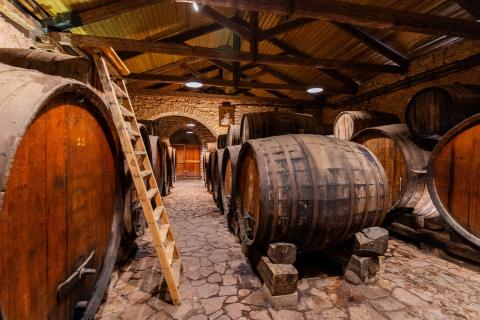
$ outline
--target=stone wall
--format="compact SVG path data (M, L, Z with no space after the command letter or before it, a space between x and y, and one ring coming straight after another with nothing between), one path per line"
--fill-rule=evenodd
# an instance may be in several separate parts
M132 101L137 117L143 120L155 120L163 117L182 116L191 118L201 123L213 133L217 136L221 134L227 133L227 127L221 127L219 124L219 108L226 99L203 99L194 97L160 96L133 96ZM232 105L235 105L235 124L239 124L244 113L250 112L271 111L275 110L274 107L263 105L249 105L238 103L238 101L231 101ZM292 111L292 109L279 107L278 111Z
M439 78L432 79L423 83L411 86L407 88L377 97L364 102L339 109L324 108L322 112L322 118L327 123L332 123L339 112L345 110L379 110L393 113L399 116L403 120L406 106L410 98L416 93L422 89L432 86L445 85L456 83L473 84L480 84L480 65L473 68L455 73ZM410 65L410 72L405 75L399 75L385 74L377 76L362 84L358 94L364 93L404 79L411 76L439 67L446 64L461 60L480 53L480 41L461 41L449 46L441 48L418 58L412 61ZM345 98L345 96L336 96L328 101L334 103Z

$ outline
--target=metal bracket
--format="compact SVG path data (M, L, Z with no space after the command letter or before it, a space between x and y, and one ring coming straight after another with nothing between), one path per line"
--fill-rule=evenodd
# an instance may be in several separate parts
M87 258L73 274L69 276L67 280L60 284L57 288L57 299L60 300L66 297L79 281L87 275L93 274L97 273L95 269L90 268L86 267L93 261L93 259L95 252L93 250Z

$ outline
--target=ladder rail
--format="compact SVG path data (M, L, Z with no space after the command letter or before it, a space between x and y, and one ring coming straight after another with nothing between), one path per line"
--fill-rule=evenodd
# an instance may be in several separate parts
M179 291L179 274L181 266L180 258L171 228L170 228L168 216L163 203L149 158L146 154L139 156L138 153L143 153L146 149L143 141L141 135L135 135L135 147L131 142L126 123L130 123L132 130L140 133L138 123L135 116L132 104L125 85L125 81L121 80L121 85L126 97L121 98L127 101L127 110L134 115L125 120L119 102L116 89L113 83L104 58L100 50L94 49L93 56L98 69L105 96L114 122L118 131L122 148L134 182L135 187L139 196L145 217L151 233L157 255L174 304L180 304L181 302ZM163 239L157 223L157 218L160 218L162 225L168 224L167 238ZM156 190L154 197L155 208L162 208L159 213L160 217L155 217L155 212L148 194ZM164 240L168 241L167 246L173 246L173 259L172 263L168 260L166 246ZM142 172L146 172L150 172L145 179L142 175ZM137 157L142 157L140 164ZM147 180L148 188L144 181Z

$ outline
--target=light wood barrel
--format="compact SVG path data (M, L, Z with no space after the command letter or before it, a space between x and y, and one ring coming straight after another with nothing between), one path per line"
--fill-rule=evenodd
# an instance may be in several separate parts
M241 239L245 244L263 249L273 242L288 242L297 245L300 250L313 250L322 249L344 242L356 232L364 228L381 224L388 208L387 204L388 184L382 165L369 150L358 144L318 135L286 135L246 141L242 146L237 163L235 204Z
M356 134L351 141L362 144L374 154L383 166L386 173L389 189L388 198L388 204L391 210L395 209L400 210L427 218L437 217L438 213L430 198L426 183L427 179L425 170L430 156L430 152L423 149L416 145L413 141L409 131L405 124L391 124L393 125L382 126L366 129Z
M122 215L124 211L124 197L120 180L123 175L123 160L115 126L111 120L109 111L100 98L82 83L74 80L50 76L39 72L8 66L0 63L0 120L2 127L0 142L0 303L5 319L73 319L76 302L89 300L84 316L89 319L93 317L103 297L113 269L120 244ZM84 262L87 268L95 269L96 273L84 275L81 279L67 281Z
M240 126L241 125L231 125L228 130L227 135L227 146L232 146L237 145L241 143Z
M350 140L358 132L366 128L392 124L400 123L400 119L396 115L389 113L377 111L344 111L338 114L334 122L334 127L333 132L336 138L343 140Z
M406 108L405 115L405 121L411 132L418 142L428 146L432 146L437 143L441 136L457 124L469 117L480 112L480 87L476 86L455 85L426 88L414 95L410 100Z
M222 134L217 137L217 149L224 149L227 145L227 134Z
M226 216L230 227L236 232L236 225L237 225L234 212L234 201L233 201L235 193L234 190L235 183L236 169L238 157L241 147L240 145L226 147L222 158L221 173L221 182L222 200L224 213Z
M318 134L318 127L312 115L287 112L259 112L257 113L247 113L243 115L240 128L242 143L251 139L253 139L288 134L296 134L300 133L305 134Z
M428 187L433 201L439 212L452 228L474 244L480 247L480 130L480 115L475 115L456 126L445 134L433 150L428 166Z

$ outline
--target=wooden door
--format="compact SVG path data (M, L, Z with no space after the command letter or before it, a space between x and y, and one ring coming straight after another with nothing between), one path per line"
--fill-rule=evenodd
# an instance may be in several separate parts
M201 173L200 168L201 162L200 160L201 146L197 145L172 145L176 150L176 168L177 178L181 179L194 178L201 178Z

